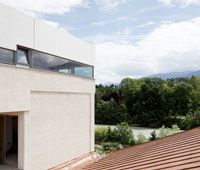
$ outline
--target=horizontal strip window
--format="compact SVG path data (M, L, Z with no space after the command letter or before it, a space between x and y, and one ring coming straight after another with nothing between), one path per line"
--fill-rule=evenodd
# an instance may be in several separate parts
M54 56L49 54L44 53L33 50L32 49L31 56L31 66L34 68L36 68L50 70L59 72L69 74L81 76L93 78L93 67L85 64L80 63L63 58Z
M26 66L32 68L43 69L63 73L81 76L92 78L94 77L94 71L93 66L91 66L77 62L67 59L59 57L41 52L21 47L18 47L17 51L5 50L7 49L0 48L0 63L10 64L14 64L18 66Z
M9 50L1 48L0 49L0 63L9 64L14 64L14 51Z

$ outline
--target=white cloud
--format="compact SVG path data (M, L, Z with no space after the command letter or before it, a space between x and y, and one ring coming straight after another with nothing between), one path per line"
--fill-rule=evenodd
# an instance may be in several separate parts
M111 42L126 43L131 41L135 41L142 38L145 35L132 35L132 31L133 32L131 28L127 27L125 27L125 28L119 31L108 34L110 35L102 33L101 33L94 36L84 37L85 40L96 44L99 43L107 42Z
M99 6L100 10L105 11L116 11L119 6L122 5L126 4L127 2L127 0L95 0L97 5Z
M103 21L98 21L100 22L95 22L91 23L91 26L103 26L107 24L107 22Z
M200 5L200 0L157 0L167 6L177 6L177 5L182 7L186 7L192 5Z
M90 7L92 1L95 1L95 3L99 8L100 10L107 11L115 11L121 5L126 4L127 0L58 0L60 1L56 0L0 0L0 2L6 5L10 6L28 14L34 17L40 17L43 15L53 14L56 15L62 15L77 7Z
M150 21L144 24L139 25L139 28L144 28L150 26L152 26L156 24L154 21Z
M89 25L94 26L98 26L96 27L108 25L118 22L125 21L125 20L136 21L134 19L127 16L121 16L123 17L118 17L114 19L110 20L100 21L93 22Z
M58 0L60 1L54 0L0 0L0 2L7 5L15 8L21 11L32 15L33 16L44 14L54 14L61 15L65 13L78 6L83 5L86 3L86 0Z
M159 26L141 40L134 44L130 42L112 41L108 40L96 42L96 75L97 83L118 83L123 78L127 76L136 78L153 74L158 73L163 73L177 71L195 70L199 70L200 60L200 49L197 44L200 44L200 18L196 18L188 21L173 23L167 22Z
M172 4L173 0L157 0L167 6L170 6Z

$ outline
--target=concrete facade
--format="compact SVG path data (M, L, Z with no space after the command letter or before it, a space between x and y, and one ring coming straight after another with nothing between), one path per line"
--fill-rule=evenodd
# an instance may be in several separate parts
M16 50L16 45L20 45L26 47L58 56L91 65L94 65L94 48L89 44L73 36L66 32L61 29L54 28L45 23L32 18L21 13L14 9L1 4L0 5L0 22L1 26L0 31L0 38L1 36L0 46L9 49Z
M13 65L0 64L0 115L18 115L18 168L26 170L43 170L48 169L90 152L94 151L94 104L95 82L93 78L90 78L30 68L26 68ZM58 56L94 66L94 48L89 44L61 30L52 27L40 21L38 21L21 13L16 10L0 4L0 48L5 48L11 50L16 51L18 45Z

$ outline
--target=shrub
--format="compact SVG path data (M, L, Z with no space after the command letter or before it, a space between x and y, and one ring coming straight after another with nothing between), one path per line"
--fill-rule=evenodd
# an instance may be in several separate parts
M180 132L180 128L176 125L172 125L171 132L171 134L175 134Z
M141 133L140 132L137 136L138 139L136 143L138 144L142 144L148 141L145 136Z
M123 145L128 145L133 144L135 140L134 141L134 137L132 129L127 123L124 122L120 124L117 124L116 128L114 130L114 134L115 132L117 142L121 143Z
M159 128L159 138L161 138L171 135L169 134L170 128L165 128L165 126L161 126L163 127Z
M117 131L111 128L109 126L108 129L106 137L106 142L119 142L119 140L118 133L116 132Z
M102 127L99 127L95 128L95 143L98 144L102 144L100 143L105 142L107 138L108 128Z
M115 128L110 128L112 127L105 128L99 127L95 129L95 143L98 144L104 143L106 142L119 143L123 145L131 145L135 144L134 136L132 130L132 128L126 123L120 123L122 124L117 124Z
M102 152L107 153L109 153L120 149L121 147L121 145L119 143L115 142L104 142L106 143L102 143Z
M95 152L99 154L100 154L104 153L103 148L101 145L95 145Z
M176 125L173 125L172 128L165 128L165 126L163 126L160 128L159 129L159 138L161 138L175 134L179 132L180 132L180 128Z
M189 114L185 117L186 118L182 120L181 129L183 129L187 130L192 128L197 127L200 125L200 113L196 113L195 116L194 116L190 114Z

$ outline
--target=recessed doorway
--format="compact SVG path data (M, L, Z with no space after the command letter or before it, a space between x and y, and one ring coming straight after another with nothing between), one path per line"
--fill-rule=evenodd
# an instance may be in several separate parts
M17 116L13 116L3 115L5 116L0 116L0 163L4 165L10 165L16 167L18 166L18 118Z

